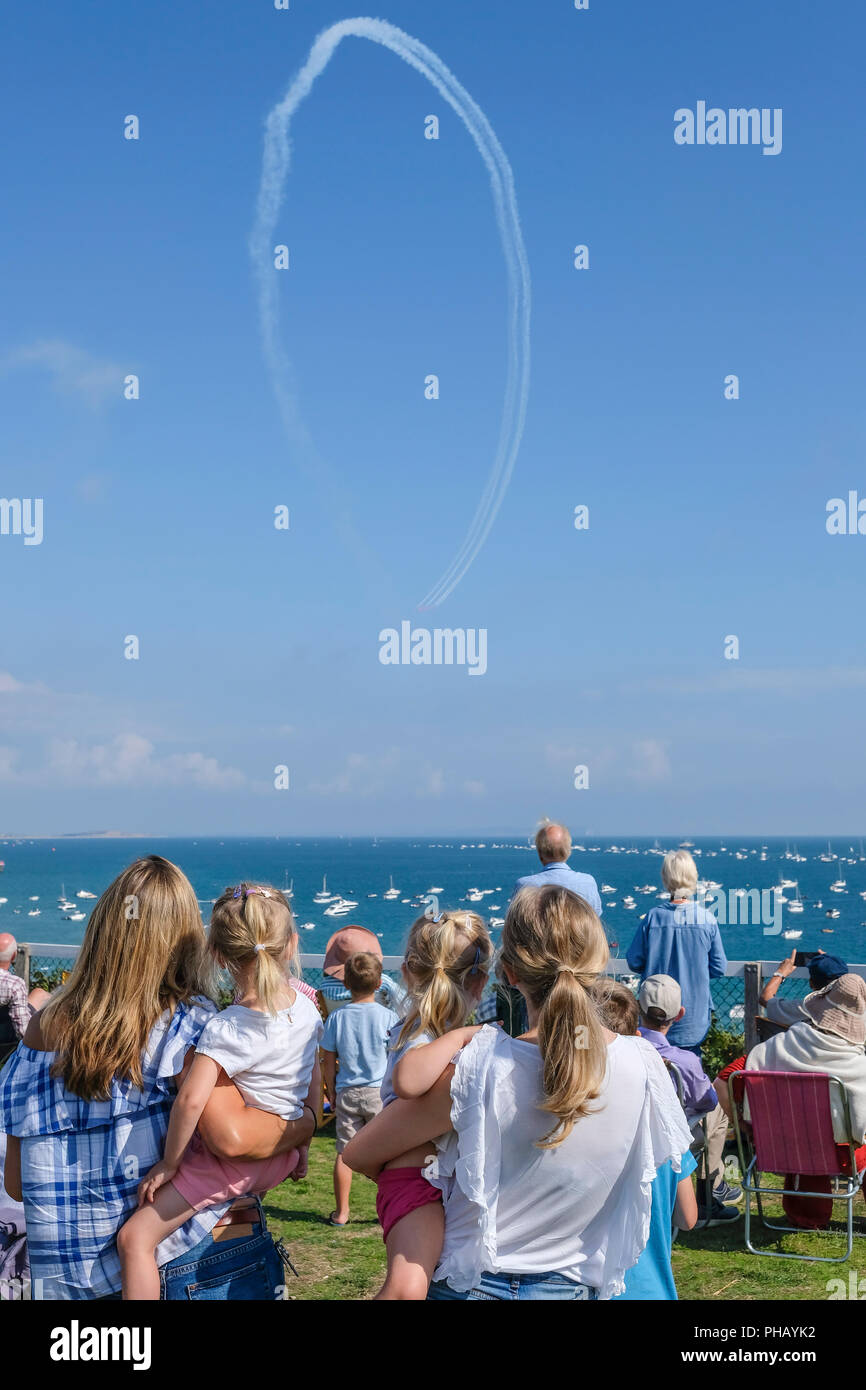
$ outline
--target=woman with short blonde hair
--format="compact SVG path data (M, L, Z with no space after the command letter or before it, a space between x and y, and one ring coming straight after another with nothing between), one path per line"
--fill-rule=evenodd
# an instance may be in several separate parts
M643 980L653 975L668 975L680 985L685 1016L670 1026L667 1042L698 1054L711 1024L712 1010L710 979L726 975L727 962L717 921L713 913L695 900L698 883L698 873L694 858L687 850L680 848L664 855L661 872L662 883L669 895L669 901L651 909L639 923L626 955L627 963Z

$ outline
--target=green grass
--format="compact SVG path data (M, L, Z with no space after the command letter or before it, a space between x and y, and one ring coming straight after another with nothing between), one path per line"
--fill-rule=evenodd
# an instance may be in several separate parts
M349 1226L340 1229L329 1226L328 1218L334 1207L332 1180L335 1145L332 1126L316 1137L311 1145L308 1177L293 1184L290 1180L268 1194L263 1203L273 1235L282 1235L300 1277L287 1276L289 1298L304 1300L354 1300L371 1298L383 1281L386 1265L385 1250L375 1210L376 1187L372 1182L358 1175L353 1179Z
M271 1230L284 1238L300 1278L289 1277L289 1297L301 1300L354 1300L371 1298L381 1284L385 1270L385 1250L375 1212L375 1185L357 1175L353 1181L350 1225L338 1230L326 1224L333 1208L332 1173L335 1150L332 1128L317 1136L311 1147L308 1178L295 1184L288 1182L270 1193L264 1203ZM732 1226L681 1234L673 1248L673 1270L681 1300L827 1300L829 1280L842 1279L847 1287L850 1268L866 1274L866 1240L856 1241L850 1262L832 1265L756 1257L744 1250L743 1219ZM802 1254L840 1254L845 1248L841 1234L806 1233L778 1236L754 1220L752 1230L755 1245ZM782 1218L781 1202L771 1201L765 1209L771 1221ZM854 1204L861 1228L866 1232L866 1206L859 1197Z

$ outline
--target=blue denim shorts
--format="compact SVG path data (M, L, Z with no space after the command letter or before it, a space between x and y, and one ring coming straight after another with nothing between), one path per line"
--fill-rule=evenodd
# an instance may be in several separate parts
M285 1269L272 1237L267 1230L260 1203L258 1213L259 1227L248 1237L215 1241L210 1234L189 1251L160 1268L161 1299L168 1301L207 1301L242 1300L273 1301L281 1298L286 1279Z
M431 1284L428 1294L428 1301L451 1300L486 1301L593 1301L598 1299L598 1290L587 1285L577 1283L557 1273L525 1274L504 1272L494 1273L483 1273L479 1285L467 1292L458 1292L442 1281Z

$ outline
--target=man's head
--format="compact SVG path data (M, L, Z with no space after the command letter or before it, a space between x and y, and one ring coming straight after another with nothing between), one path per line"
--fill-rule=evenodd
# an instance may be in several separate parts
M17 953L17 942L14 936L9 933L0 933L0 970L5 970L10 969L15 960Z
M572 843L569 830L563 825L544 819L535 837L535 843L538 855L543 864L554 862L566 862L571 852Z
M381 986L382 960L371 952L359 951L350 956L345 963L344 984L354 998L368 996L374 993Z
M666 1033L672 1024L684 1016L685 1010L682 1005L680 985L671 977L661 974L645 978L639 990L638 1001L643 1026L653 1031Z
M848 964L839 957L831 954L820 952L809 963L809 979L812 990L819 990L830 984L834 980L848 973Z

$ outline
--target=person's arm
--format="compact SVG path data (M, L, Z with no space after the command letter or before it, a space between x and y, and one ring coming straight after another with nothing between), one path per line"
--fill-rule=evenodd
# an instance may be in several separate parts
M311 1111L314 1118L318 1115L322 1092L322 1076L319 1059L319 1055L317 1051L309 1089L303 1105L305 1111ZM309 1142L298 1145L298 1161L290 1176L291 1180L296 1182L307 1177L308 1171Z
M392 1083L395 1094L402 1099L409 1100L418 1098L426 1094L439 1078L457 1052L468 1043L483 1025L473 1025L453 1030L430 1042L409 1049L393 1068Z
M214 1090L219 1076L219 1064L207 1054L196 1053L188 1073L182 1083L172 1107L163 1156L150 1170L138 1185L138 1205L153 1201L158 1189L174 1177L204 1109Z
M322 1075L324 1080L325 1094L330 1104L334 1107L336 1098L336 1053L323 1048L321 1052L322 1068Z
M796 949L794 949L789 957L780 962L775 972L764 985L759 997L759 1004L765 1007L776 994L783 980L792 974L795 968L795 961Z
M679 1230L691 1230L695 1225L698 1218L698 1210L694 1187L690 1175L678 1181L676 1198L673 1215L673 1223Z
M274 1114L248 1106L232 1081L223 1071L198 1123L198 1133L208 1149L218 1157L235 1162L270 1158L309 1143L315 1130L315 1117L306 1109L298 1120L287 1121Z
M727 967L727 960L723 946L719 927L716 923L709 951L708 961L709 965L709 974L711 978L721 977L725 975Z
M20 1140L17 1136L6 1135L6 1154L3 1175L3 1184L9 1197L18 1202L22 1201Z
M455 1068L448 1066L433 1087L419 1100L396 1100L389 1104L352 1139L343 1151L342 1160L353 1170L375 1179L385 1163L405 1152L428 1142L452 1128L450 1087Z
M8 1012L11 1023L19 1039L24 1037L33 1011L27 1001L26 988L22 980L19 987L14 987L11 996L8 1001Z
M645 926L640 922L626 954L627 963L632 971L642 973L645 965L647 956L646 935Z

